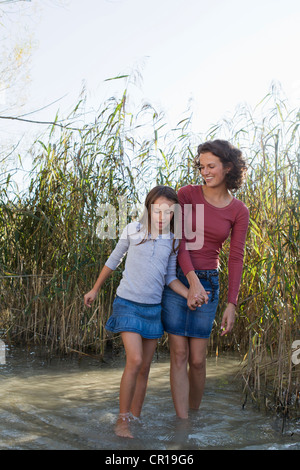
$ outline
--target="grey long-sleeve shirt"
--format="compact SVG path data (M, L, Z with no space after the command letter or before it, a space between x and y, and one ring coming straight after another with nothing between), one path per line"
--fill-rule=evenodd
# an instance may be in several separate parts
M145 234L139 222L132 222L126 226L115 248L105 263L110 269L115 270L121 262L127 252L127 257L121 281L117 289L117 295L126 299L141 303L154 304L160 303L164 286L169 284L176 279L176 263L177 255L172 248L174 235L171 233L159 235L156 239L152 239L150 234L146 242L139 244L144 238Z

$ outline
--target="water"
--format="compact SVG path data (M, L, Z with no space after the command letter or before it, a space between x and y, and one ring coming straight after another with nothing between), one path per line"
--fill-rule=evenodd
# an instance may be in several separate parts
M14 449L25 450L86 450L90 449L123 450L172 450L221 449L268 450L275 449L300 450L300 420L288 423L282 433L282 421L275 417L255 410L250 402L244 410L242 406L241 381L234 379L239 362L233 357L208 358L206 389L200 411L192 414L187 422L175 418L169 385L169 365L168 356L155 358L150 374L148 391L143 410L143 418L141 423L133 423L132 429L135 439L125 439L115 436L113 430L118 408L119 385L125 358L108 359L103 363L90 357L67 359L46 359L36 352L28 352L13 348L6 353L6 364L0 365L0 450Z

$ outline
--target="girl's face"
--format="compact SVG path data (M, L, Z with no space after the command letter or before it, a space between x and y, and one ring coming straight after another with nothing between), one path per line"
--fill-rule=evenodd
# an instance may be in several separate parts
M228 171L224 166L220 158L209 152L200 154L200 172L207 186L213 188L225 184L225 176Z
M151 206L151 232L166 233L170 232L170 223L173 217L174 213L174 202L164 197L158 197Z

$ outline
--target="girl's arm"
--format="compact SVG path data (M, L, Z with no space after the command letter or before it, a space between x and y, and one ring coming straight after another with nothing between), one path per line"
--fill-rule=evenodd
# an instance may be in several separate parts
M100 273L98 278L94 286L91 291L87 293L84 297L84 303L87 307L91 307L91 304L95 299L100 289L106 280L111 274L118 266L121 262L124 256L128 250L129 244L129 232L133 230L132 224L128 224L123 231L117 244L115 248L107 260L103 268Z
M188 288L178 279L174 279L176 280L171 281L168 286L175 292L185 298L187 298L188 292Z
M104 265L103 269L102 269L96 282L94 286L91 291L87 293L84 297L84 303L87 307L91 307L91 304L95 299L98 293L98 292L106 280L111 274L114 271L108 267L109 266Z
M189 290L179 279L177 279L172 281L169 283L169 287L174 291L180 295L187 299L188 298ZM196 294L192 300L190 309L194 311L197 306L201 306L205 301L205 296L200 294ZM205 291L204 291L206 296L207 295Z
M187 299L190 294L189 290L176 276L176 267L177 253L171 253L169 260L166 279L166 284L174 291L180 295ZM195 292L194 296L190 299L190 303L189 307L191 310L195 310L196 306L200 306L205 300L204 295L203 297L202 293ZM205 296L206 294L203 288L204 294Z

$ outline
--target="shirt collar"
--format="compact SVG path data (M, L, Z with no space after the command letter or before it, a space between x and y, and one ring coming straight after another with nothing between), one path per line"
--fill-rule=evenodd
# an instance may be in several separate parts
M168 232L168 233L159 234L155 239L173 239L174 235L172 232ZM149 233L148 236L149 239L152 239L151 233Z

